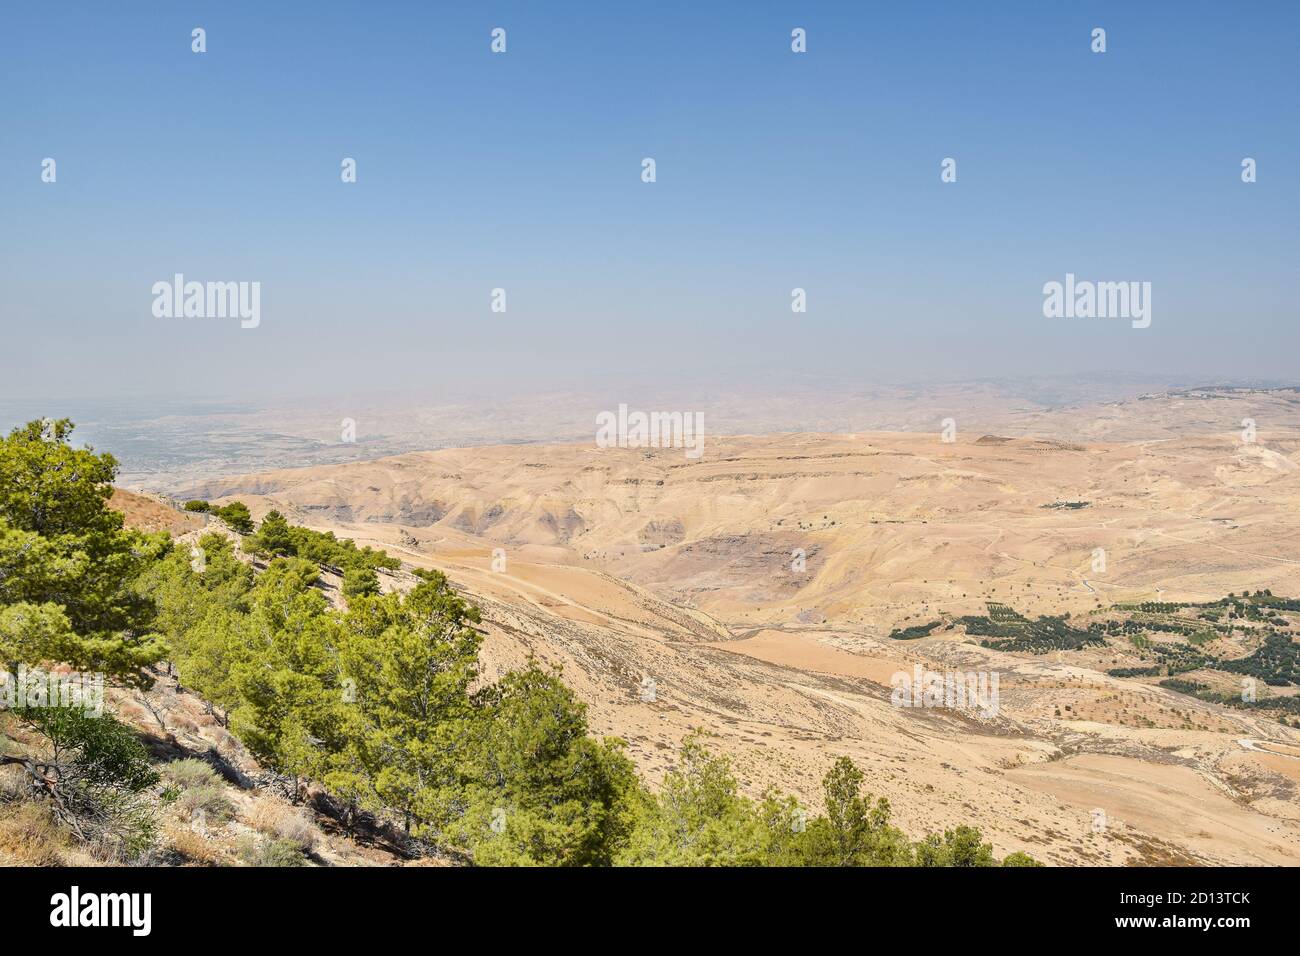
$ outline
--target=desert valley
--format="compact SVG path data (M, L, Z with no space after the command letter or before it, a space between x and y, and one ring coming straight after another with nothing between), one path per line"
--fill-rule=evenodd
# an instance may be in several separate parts
M835 757L848 754L866 772L866 788L891 800L897 825L915 835L965 820L979 827L1000 853L1024 851L1049 864L1295 864L1300 862L1300 742L1293 682L1266 678L1294 671L1300 588L1300 395L1294 389L1204 389L1005 415L999 432L922 430L712 436L698 461L670 448L599 448L589 441L452 448L294 469L155 483L175 503L191 498L244 502L258 519L274 508L299 524L384 549L408 568L437 568L482 611L486 677L536 658L563 668L563 679L586 704L593 734L620 736L649 782L662 778L691 729L707 730L753 796L773 784L816 806L821 778ZM900 708L890 701L896 674L929 671L993 672L1001 681L996 715L955 708ZM379 573L384 590L406 588L416 579L407 569ZM1237 706L1243 683L1261 675L1252 706Z

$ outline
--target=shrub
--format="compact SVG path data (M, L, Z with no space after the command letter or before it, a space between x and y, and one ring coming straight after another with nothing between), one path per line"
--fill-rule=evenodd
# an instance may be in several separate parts
M246 865L258 867L298 867L307 865L301 850L289 841L263 838L250 838L242 843L239 849L239 857Z
M75 707L29 708L18 713L27 724L43 737L49 754L33 758L27 775L33 791L46 799L56 818L104 858L127 863L148 854L154 842L155 828L152 809L145 792L160 780L148 760L148 753L132 731L110 716L92 716Z
M301 813L272 800L262 799L255 805L248 821L254 828L269 838L291 844L302 852L309 852L315 847L319 834L316 826Z
M983 842L980 830L960 824L954 830L946 830L941 837L938 833L930 833L915 845L915 863L922 867L984 867L997 866L998 862L993 855L991 844ZM1028 865L1017 858L1011 865L1016 866Z
M193 786L185 790L175 801L176 807L183 817L192 821L201 820L206 826L220 826L234 817L234 807L220 786L205 783Z
M169 762L160 768L162 778L168 783L182 790L187 790L201 785L220 786L221 778L211 766L203 761L191 758Z

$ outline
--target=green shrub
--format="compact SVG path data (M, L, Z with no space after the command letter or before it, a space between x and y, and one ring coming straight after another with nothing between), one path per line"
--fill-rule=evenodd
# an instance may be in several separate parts
M101 857L118 862L134 862L147 856L155 843L156 825L147 792L160 778L148 761L147 751L130 729L109 716L92 716L77 708L50 707L21 710L18 715L45 740L49 765L28 775L32 793L47 800L56 817Z
M187 790L201 785L220 786L221 778L213 768L205 762L197 759L184 759L167 763L160 768L162 778L168 783L182 790Z
M224 506L213 510L214 514L222 520L233 530L241 534L251 534L254 527L249 509L242 502L236 501Z
M345 571L342 584L342 593L346 599L351 600L356 598L376 595L380 593L379 582L376 572L370 568L362 567L360 568L350 568Z
M247 865L257 867L299 867L307 865L307 861L298 846L288 840L260 838L250 838L242 843L238 852L239 858Z
M175 801L175 806L184 818L193 821L201 820L208 826L220 826L234 818L234 807L220 786L205 783L185 789Z

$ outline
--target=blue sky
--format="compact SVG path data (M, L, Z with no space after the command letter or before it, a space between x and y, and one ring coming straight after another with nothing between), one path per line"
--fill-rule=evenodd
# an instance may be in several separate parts
M0 396L214 395L419 387L430 380L509 386L657 373L689 380L826 371L870 382L1109 370L1294 381L1300 342L1297 222L1300 121L1295 45L1300 7L1291 3L517 3L158 3L7 5L0 10L0 269L6 349L0 357ZM254 330L223 319L155 319L150 286L178 271L190 279L261 281L262 323ZM1069 272L1091 279L1152 282L1153 324L1042 317L1042 285ZM508 313L489 312L491 288L507 289ZM790 313L790 289L807 289L808 313ZM358 160L358 183L340 183L342 157ZM507 53L491 54L489 31L507 29ZM807 29L808 53L791 53L790 30ZM958 182L939 182L942 158L957 159ZM191 53L190 30L206 28L208 53ZM1257 159L1259 182L1241 183L1240 161ZM656 158L658 182L640 182L641 158ZM1090 52L1090 30L1107 29L1107 53ZM57 159L58 182L40 182L42 158Z

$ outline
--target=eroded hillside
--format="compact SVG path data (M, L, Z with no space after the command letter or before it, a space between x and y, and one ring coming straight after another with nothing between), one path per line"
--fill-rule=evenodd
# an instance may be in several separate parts
M564 666L565 678L589 704L593 731L623 736L652 780L669 766L678 742L695 726L710 729L734 759L752 793L774 783L815 802L818 779L835 754L847 753L867 770L870 788L891 798L900 825L913 832L971 819L1004 851L1023 850L1057 863L1223 862L1278 863L1300 861L1300 735L1264 712L1228 708L1144 680L1107 674L1137 660L1126 640L1044 654L986 647L957 622L1001 601L1027 616L1072 614L1079 627L1140 601L1210 601L1248 589L1292 593L1300 557L1300 440L1286 428L1261 433L1253 443L1228 429L1210 434L1095 444L977 434L947 444L936 434L803 435L717 439L698 462L670 449L598 449L589 445L506 446L412 454L371 462L231 478L194 488L198 496L246 501L257 515L275 506L300 522L381 546L413 565L440 568L484 610L489 665L502 670L533 654ZM963 711L893 707L890 678L919 664L927 669L998 672L1002 706L993 720ZM890 633L935 620L945 624L920 640L892 640Z

